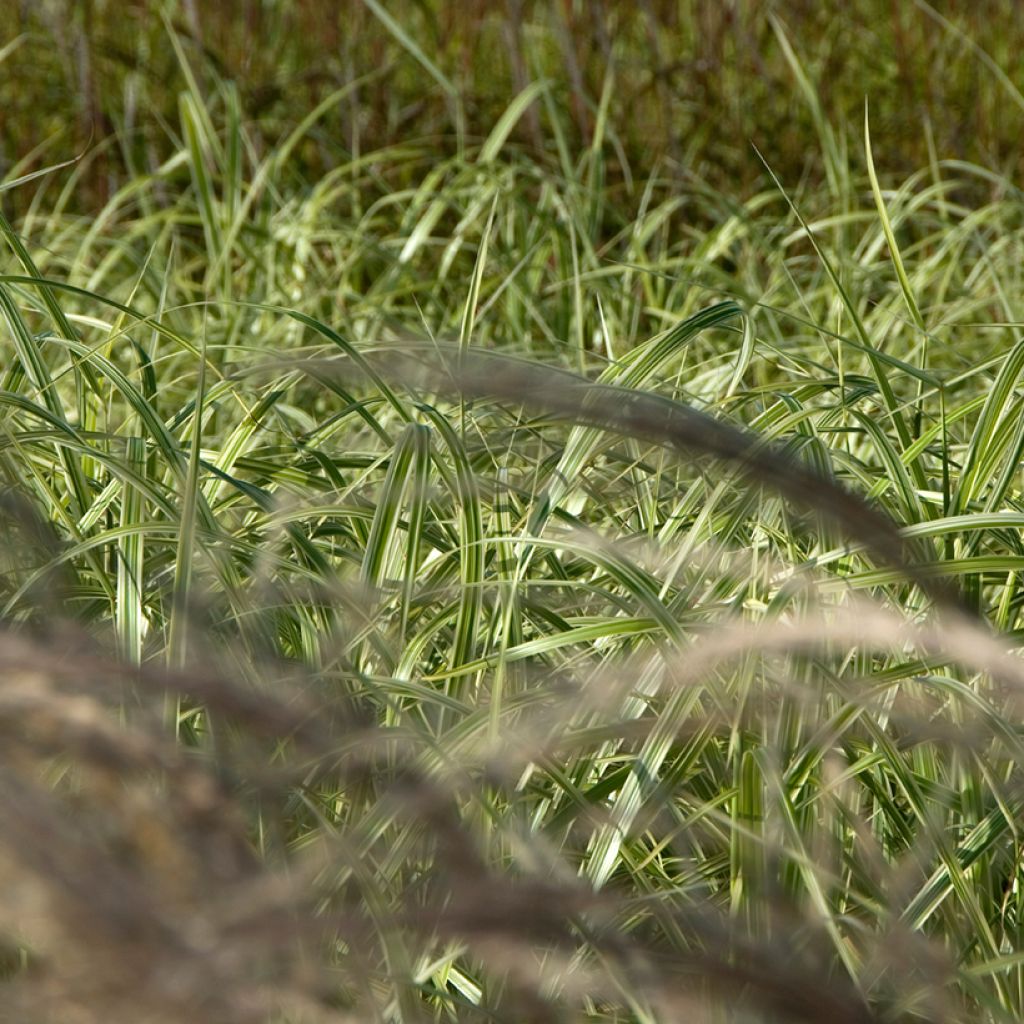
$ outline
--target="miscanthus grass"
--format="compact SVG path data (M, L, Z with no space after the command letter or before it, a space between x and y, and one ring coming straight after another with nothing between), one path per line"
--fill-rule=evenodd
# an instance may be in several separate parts
M85 220L67 213L76 166L17 187L36 190L18 223L2 222L0 448L3 494L0 793L4 1019L82 1021L529 1020L1018 1021L1024 1013L1021 869L1024 665L1019 660L1024 559L1021 200L1013 184L978 166L942 161L893 185L865 127L862 151L847 153L821 124L830 169L825 189L778 180L741 202L665 170L628 188L607 189L600 109L592 148L576 154L557 131L559 112L541 85L517 98L490 134L441 164L416 145L343 158L318 182L293 180L289 160L343 89L268 152L253 145L234 90L182 94L175 155ZM546 104L555 130L549 163L527 160L506 143L529 104Z

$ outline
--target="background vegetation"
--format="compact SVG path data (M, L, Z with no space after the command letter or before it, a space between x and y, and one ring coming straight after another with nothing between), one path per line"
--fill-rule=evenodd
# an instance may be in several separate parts
M872 101L875 143L887 173L906 176L938 157L976 162L1011 177L1020 172L1019 123L1024 62L1017 6L1012 0L930 5L924 0L853 0L849 3L665 0L572 2L399 0L389 4L235 1L217 4L152 0L1 0L7 73L1 86L0 167L9 169L30 155L45 160L89 151L73 201L80 209L105 199L134 175L153 171L179 148L178 94L190 84L180 59L186 53L194 80L209 89L219 80L233 83L254 146L270 147L335 90L350 84L346 98L325 114L289 158L296 175L314 181L344 158L411 141L442 157L481 143L516 94L533 81L547 81L567 147L574 155L591 144L598 129L612 184L645 180L656 166L668 166L677 182L703 180L731 196L746 194L764 175L750 143L764 151L785 182L822 177L821 131L828 123L854 166L861 166L859 136L865 96ZM526 110L510 138L537 160L551 154L551 111L539 103Z
M0 661L0 857L3 1019L22 1021L1018 1021L1024 1013L1022 854L1023 411L1020 31L1011 4L475 4L0 3L3 111L0 435Z

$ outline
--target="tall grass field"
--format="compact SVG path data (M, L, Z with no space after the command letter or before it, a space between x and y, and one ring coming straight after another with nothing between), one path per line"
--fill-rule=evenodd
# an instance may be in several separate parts
M1012 3L947 4L651 3L225 2L0 2L0 625L0 1022L26 1024L302 1024L307 1022L1013 1024L1024 1019L1024 166L1024 34Z

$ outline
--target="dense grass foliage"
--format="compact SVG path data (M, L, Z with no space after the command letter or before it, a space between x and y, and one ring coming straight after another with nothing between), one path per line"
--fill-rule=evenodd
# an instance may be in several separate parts
M1021 192L1001 171L936 152L920 171L894 178L861 111L855 155L822 113L806 71L791 51L822 146L820 183L788 179L765 146L763 186L743 197L661 167L621 181L614 125L598 109L586 146L558 128L572 112L546 84L509 92L487 131L446 153L415 139L340 153L314 178L301 159L355 94L344 86L271 140L229 80L190 71L187 39L174 38L184 87L155 164L114 187L103 206L83 206L81 164L12 186L19 217L3 220L0 600L3 1003L13 1021L366 1021L1019 1021L1024 1013L1021 870L1024 510L1019 464L1024 451ZM531 111L546 111L538 150L514 144Z
M862 0L825 4L799 0L499 0L346 0L342 4L313 0L225 0L216 4L179 0L0 0L0 174L86 152L71 201L86 212L134 177L151 173L183 146L177 95L197 81L206 90L219 78L236 84L253 143L264 150L339 89L349 90L289 159L311 182L343 160L409 141L428 142L432 153L464 154L481 143L513 97L535 81L546 81L551 98L526 111L513 136L517 144L540 156L559 132L573 154L603 135L610 181L643 181L664 162L675 180L705 180L729 196L748 192L762 175L749 143L768 153L784 180L821 179L822 134L836 133L841 159L857 160L859 127L865 95L874 103L877 144L887 170L909 175L935 158L964 159L1019 176L1024 33L1016 0L929 4L926 0ZM690 217L706 212L696 203Z

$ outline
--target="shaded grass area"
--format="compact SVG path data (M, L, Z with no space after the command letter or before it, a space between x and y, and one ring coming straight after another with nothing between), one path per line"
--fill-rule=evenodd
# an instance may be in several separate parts
M198 84L205 92L221 79L237 89L254 145L264 151L337 90L348 90L289 160L307 182L362 154L415 140L448 157L480 144L516 94L542 80L548 93L527 110L513 140L535 158L552 151L556 137L573 153L591 145L607 151L609 181L629 185L659 170L677 181L703 180L727 195L747 195L763 175L750 143L768 153L787 182L835 176L833 162L856 156L864 96L876 105L876 141L888 170L907 175L937 158L963 159L1018 175L1024 34L1014 0L982 0L969 4L858 0L842 4L740 0L718 3L683 0L502 1L356 0L337 5L308 0L272 4L246 0L202 5L190 0L48 0L38 3L0 2L0 103L8 114L0 126L0 172L13 176L24 161L33 169L88 151L72 201L88 211L134 177L153 172L182 147L178 94Z
M611 128L585 148L554 132L546 157L513 144L542 89L525 86L482 135L447 155L414 139L354 153L312 178L295 161L351 92L341 91L268 146L230 82L186 88L158 163L82 214L78 165L17 186L19 219L3 221L0 590L3 1006L12 1021L592 1020L1018 1021L1024 1011L1021 933L1021 527L1021 204L1012 179L984 165L937 157L902 180L891 176L859 107L856 161L820 116L823 179L814 186L780 172L766 147L767 186L744 199L655 168L631 187L607 187Z

